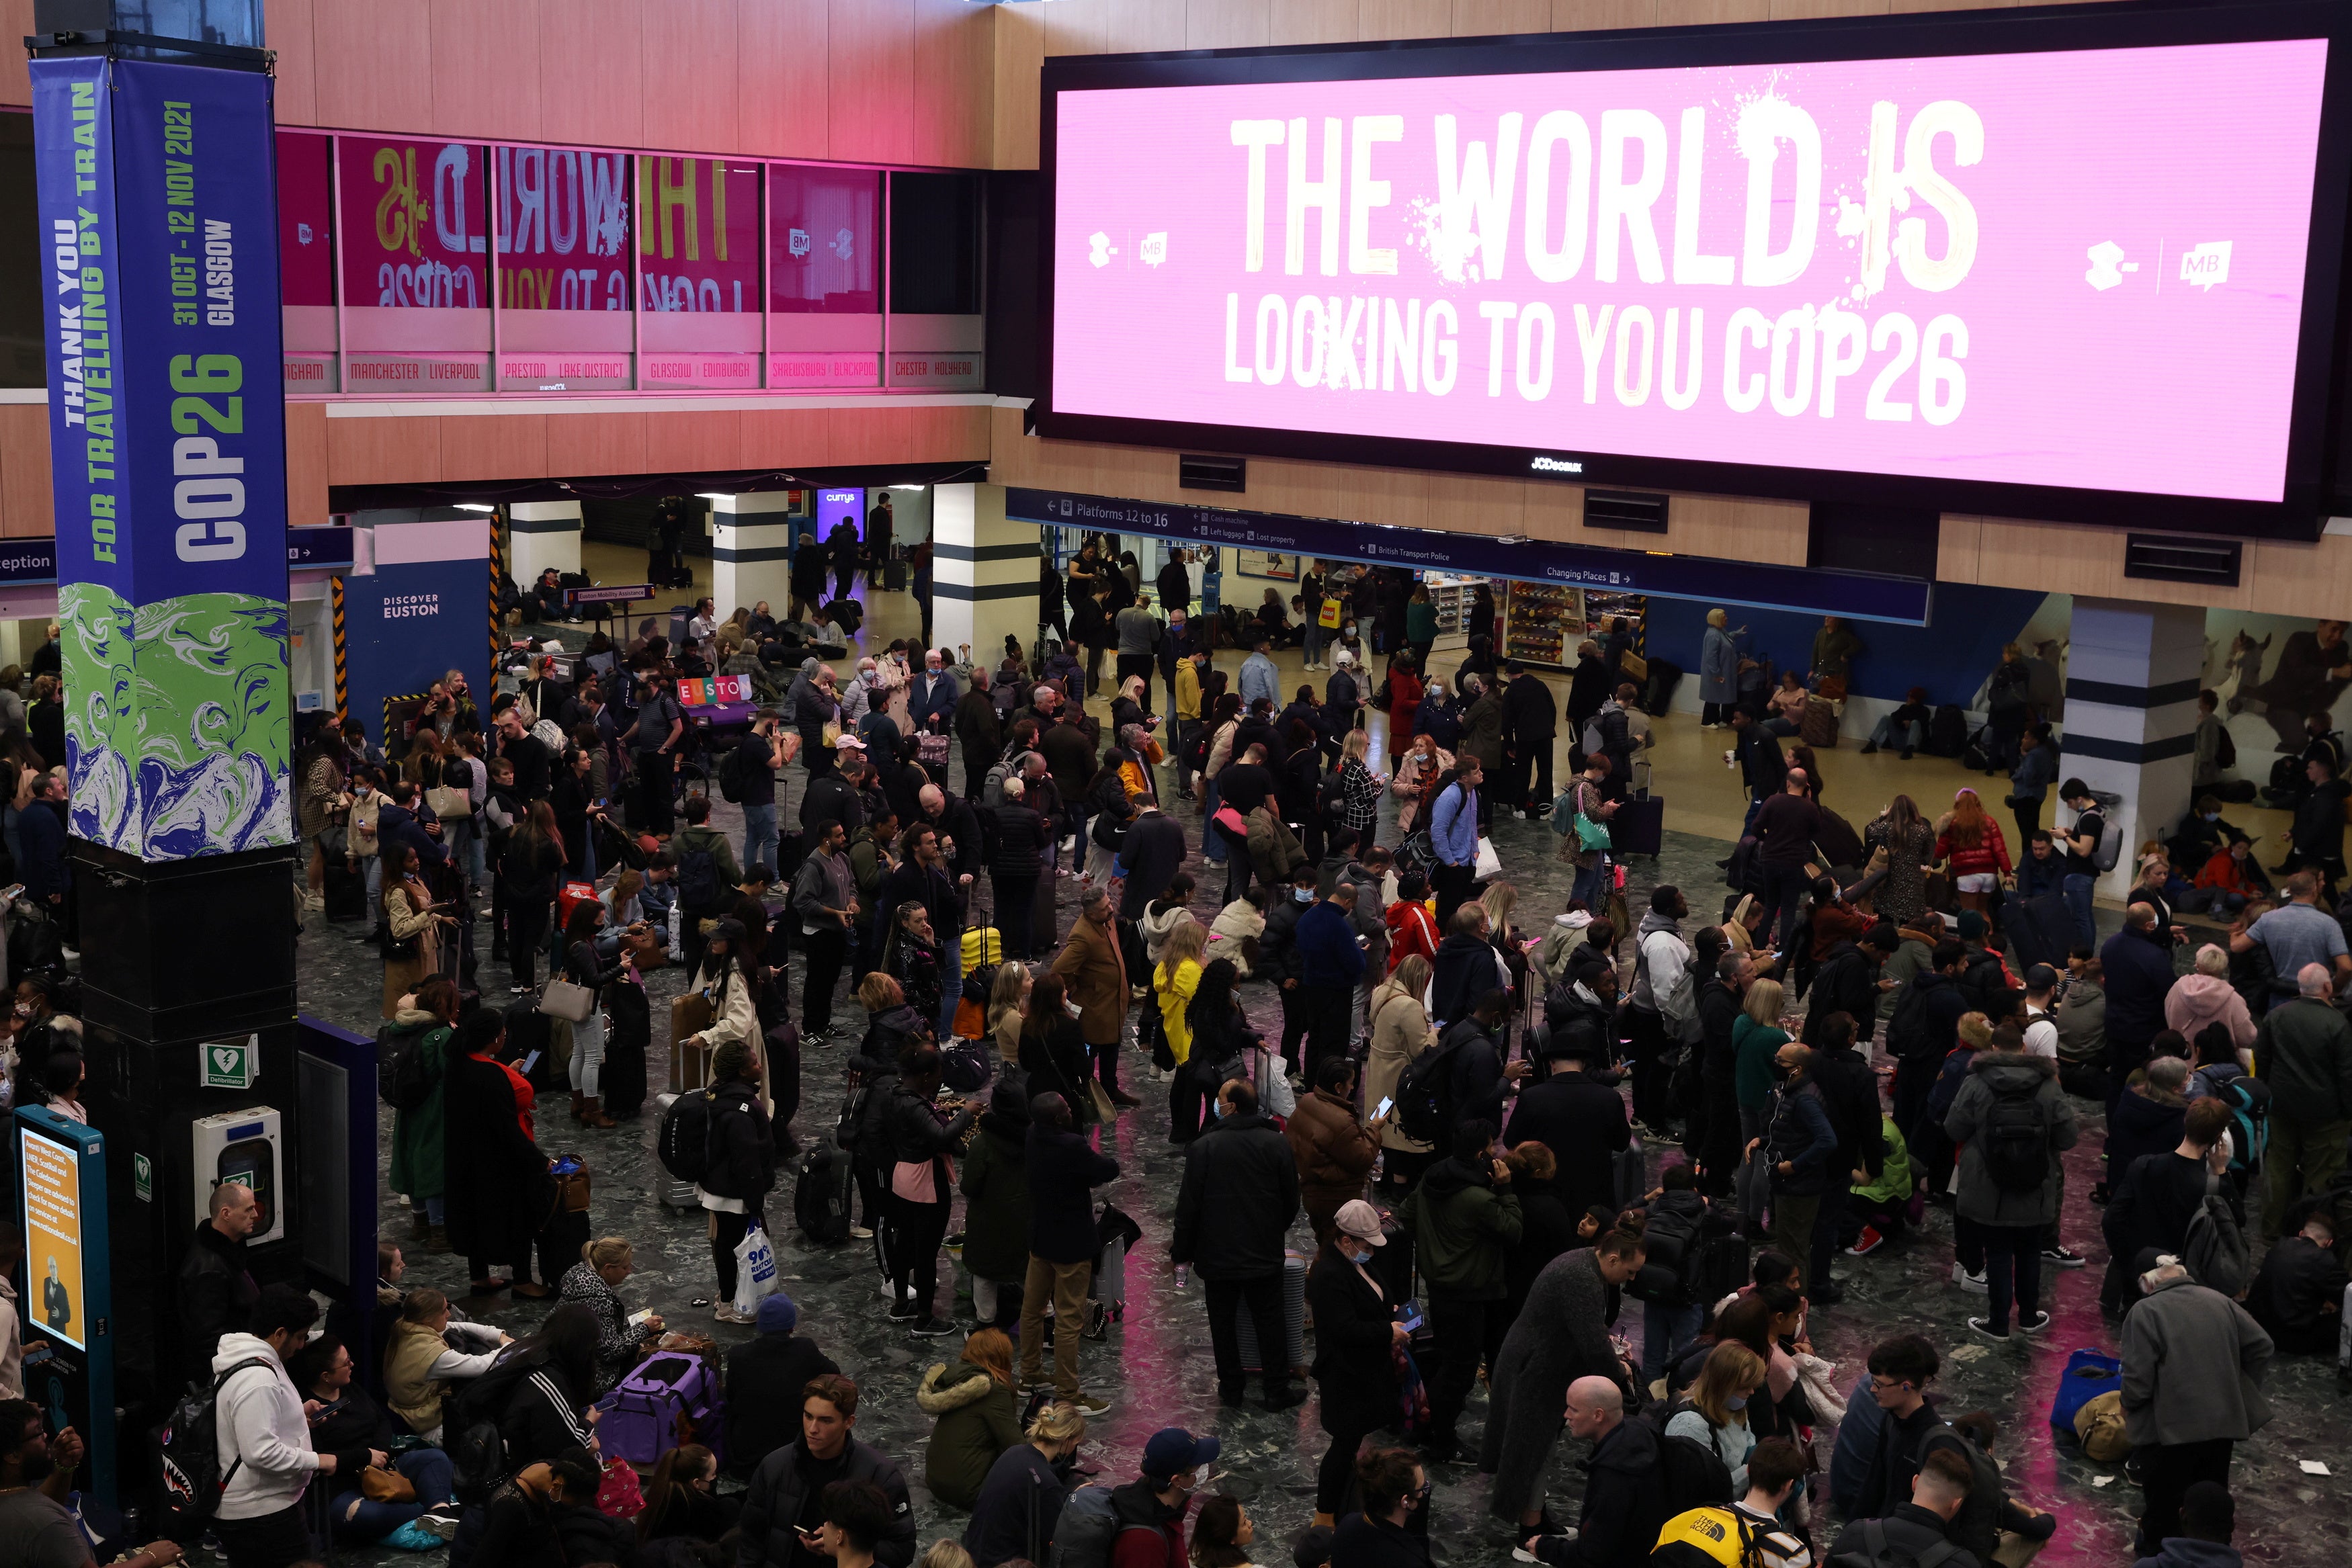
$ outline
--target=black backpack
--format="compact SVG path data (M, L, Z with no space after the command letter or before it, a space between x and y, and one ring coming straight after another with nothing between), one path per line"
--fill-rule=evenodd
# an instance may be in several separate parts
M1993 1101L1978 1134L1987 1175L2003 1192L2040 1192L2052 1168L2044 1120L2035 1103L2040 1080L2029 1085L2011 1084L1992 1089Z
M1712 1443L1686 1437L1664 1435L1664 1426L1674 1416L1695 1407L1686 1399L1664 1403L1657 1411L1659 1461L1664 1517L1670 1519L1696 1508L1727 1505L1734 1500L1731 1471Z
M812 1145L800 1162L794 1192L794 1216L797 1228L812 1244L835 1247L849 1239L851 1228L850 1195L853 1189L854 1159L846 1151L820 1143Z
M716 774L722 799L730 802L741 802L748 781L745 766L747 759L740 747L730 747L719 759L716 768Z
M1927 1033L1927 998L1915 976L1904 984L1888 1023L1885 1042L1888 1053L1899 1059L1906 1059L1927 1053L1934 1047Z
M1861 1521L1864 1536L1864 1549L1859 1552L1849 1551L1831 1558L1832 1568L1937 1568L1960 1550L1948 1540L1937 1542L1927 1550L1916 1554L1894 1548L1885 1538L1883 1521L1874 1519Z
M456 1400L445 1406L444 1442L451 1462L453 1489L458 1500L470 1505L486 1502L491 1491L511 1473L499 1422L516 1389L544 1361L530 1354L510 1354L468 1383L461 1384Z
M1643 1228L1645 1260L1643 1268L1628 1288L1628 1293L1643 1301L1664 1305L1684 1304L1691 1299L1685 1294L1686 1276L1696 1260L1700 1233L1699 1218L1654 1207Z
M163 1516L157 1522L163 1529L192 1536L202 1533L201 1522L213 1517L227 1484L242 1463L241 1458L221 1472L217 1445L216 1404L221 1390L228 1379L247 1369L277 1365L271 1358L253 1357L239 1362L215 1376L210 1385L193 1384L154 1436L157 1462L156 1490Z
M1453 1059L1459 1042L1444 1043L1426 1051L1408 1063L1400 1075L1393 1090L1399 1128L1408 1138L1443 1147L1451 1141L1454 1120L1452 1079Z
M667 1172L680 1181L699 1183L709 1170L709 1145L715 1120L715 1105L709 1087L680 1092L664 1111L657 1133L656 1155Z
M1928 726L1928 750L1934 756L1957 758L1967 747L1969 736L1968 721L1963 711L1958 705L1945 704L1934 708Z
M424 1048L425 1034L411 1034L398 1040L387 1040L388 1028L378 1032L381 1063L379 1095L385 1104L398 1111L415 1111L426 1104L441 1080L428 1064Z
M715 856L708 848L680 849L677 858L676 882L678 905L690 914L716 909L720 901L721 892Z

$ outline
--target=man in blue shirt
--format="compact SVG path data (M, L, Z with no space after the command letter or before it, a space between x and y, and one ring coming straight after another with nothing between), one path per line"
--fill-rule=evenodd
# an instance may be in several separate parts
M1367 961L1352 917L1357 894L1356 883L1340 880L1328 894L1300 915L1294 939L1300 959L1300 988L1307 1005L1307 1079L1316 1082L1319 1061L1328 1056L1346 1054L1349 1046L1356 990Z
M1239 673L1238 688L1244 710L1251 708L1259 698L1264 698L1271 708L1279 705L1278 673L1270 656L1271 641L1261 636L1256 642L1253 652L1244 663Z
M1431 816L1431 838L1438 862L1431 880L1438 897L1437 927L1445 931L1454 912L1474 890L1478 841L1479 805L1476 792L1483 779L1482 767L1474 756L1461 755L1455 781L1440 790Z

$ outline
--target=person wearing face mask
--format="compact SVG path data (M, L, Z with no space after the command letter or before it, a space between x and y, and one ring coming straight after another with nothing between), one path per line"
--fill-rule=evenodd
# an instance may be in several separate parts
M952 722L961 694L955 676L948 667L952 661L944 650L933 649L925 651L923 671L913 678L908 699L909 714L917 730L927 728L935 716L943 727Z
M1746 1152L1766 1146L1770 1162L1771 1217L1773 1245L1790 1257L1811 1257L1811 1237L1838 1145L1837 1134L1821 1089L1811 1080L1815 1051L1793 1041L1777 1048L1771 1069L1776 1086L1767 1116L1765 1136L1748 1142Z
M1594 1405L1588 1385L1600 1385L1615 1399L1627 1376L1608 1334L1618 1291L1639 1274L1645 1255L1639 1233L1614 1228L1546 1265L1491 1362L1490 1400L1478 1468L1496 1476L1487 1508L1492 1516L1514 1525L1521 1545L1547 1530L1541 1489L1561 1422L1558 1414L1565 1398L1573 1418L1579 1389L1586 1390L1585 1405ZM1604 1490L1597 1465L1588 1487ZM1641 1541L1654 1541L1655 1523ZM1596 1563L1615 1561L1605 1555L1589 1559Z
M1369 1264L1385 1240L1378 1211L1360 1198L1343 1204L1332 1218L1330 1239L1320 1248L1307 1276L1306 1290L1309 1312L1316 1325L1315 1359L1309 1369L1319 1391L1318 1420L1331 1439L1318 1470L1315 1524L1330 1525L1345 1501L1363 1439L1395 1420L1398 1398L1396 1349L1408 1342L1408 1333L1394 1316L1395 1304Z
M1221 1440L1213 1435L1197 1437L1180 1427L1166 1427L1155 1433L1146 1444L1139 1479L1112 1490L1111 1509L1118 1528L1112 1543L1108 1568L1187 1568L1184 1521L1195 1491L1210 1480L1212 1467L1221 1452Z
M1757 1441L1748 1423L1746 1406L1766 1382L1766 1364L1743 1343L1727 1340L1717 1343L1703 1364L1698 1379L1685 1397L1678 1399L1664 1426L1666 1437L1685 1437L1711 1448L1730 1472L1735 1497L1748 1491L1748 1461Z

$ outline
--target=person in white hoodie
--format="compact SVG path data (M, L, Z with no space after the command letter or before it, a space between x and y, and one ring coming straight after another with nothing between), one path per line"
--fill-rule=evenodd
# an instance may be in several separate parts
M275 1284L263 1290L251 1321L251 1332L224 1333L215 1354L216 1454L224 1486L213 1523L232 1568L286 1568L312 1555L299 1505L313 1473L333 1473L337 1458L313 1451L302 1396L288 1375L286 1363L306 1342L320 1313L309 1293ZM368 1463L380 1468L387 1462L383 1450L369 1450Z

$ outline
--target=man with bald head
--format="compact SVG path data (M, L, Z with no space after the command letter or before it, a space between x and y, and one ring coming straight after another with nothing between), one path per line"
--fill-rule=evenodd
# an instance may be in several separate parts
M1776 911L1780 916L1778 946L1786 948L1803 897L1811 882L1806 867L1814 852L1813 842L1823 826L1822 815L1811 797L1808 778L1801 768L1790 768L1778 793L1765 800L1757 810L1750 830L1759 841L1758 859L1764 883L1764 922L1769 928Z
M2137 902L2127 909L2124 929L2107 940L2100 951L2105 976L2108 1092L2106 1104L2111 1124L2127 1077L2150 1061L2154 1038L2167 1028L2163 1005L2175 979L2171 932L2159 925L2153 906Z
M1522 1551L1556 1568L1633 1568L1646 1563L1666 1519L1657 1434L1646 1422L1627 1422L1620 1386L1607 1376L1587 1375L1570 1385L1566 1404L1566 1423L1570 1436L1592 1447L1582 1465L1588 1477L1578 1525L1572 1535L1550 1535L1530 1531L1519 1542Z
M198 1225L179 1271L177 1298L183 1333L184 1371L194 1377L207 1375L221 1334L245 1332L260 1291L248 1268L247 1239L259 1226L261 1211L252 1188L232 1181L216 1186L210 1197L207 1219Z
M2352 1027L2334 1004L2335 988L2329 969L2316 961L2304 966L2296 976L2298 996L2272 1009L2259 1026L2255 1050L2260 1076L2273 1092L2265 1163L2267 1191L2263 1219L2273 1236L2290 1235L2298 1223L2292 1217L2301 1196L2326 1189L2345 1164L2347 1136L2352 1134Z

